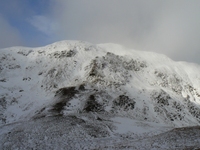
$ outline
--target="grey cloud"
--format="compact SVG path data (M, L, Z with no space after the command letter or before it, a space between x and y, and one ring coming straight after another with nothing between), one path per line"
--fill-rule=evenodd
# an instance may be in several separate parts
M200 49L200 41L199 43L200 35L200 1L196 0L191 1L185 0L170 0L166 1L162 0L136 0L132 1L128 0L108 0L110 1L103 0L99 1L89 0L83 0L69 1L62 0L58 1L53 1L53 9L54 11L53 18L60 26L60 30L56 33L61 39L79 40L83 40L95 43L101 43L110 42L117 43L136 49L150 51L154 51L159 53L163 53L176 60L183 60L200 63L200 61L197 57Z

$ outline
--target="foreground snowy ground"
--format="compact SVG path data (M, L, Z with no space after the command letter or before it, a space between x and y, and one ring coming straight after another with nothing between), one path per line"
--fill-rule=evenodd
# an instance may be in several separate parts
M34 120L17 123L10 125L3 126L1 129L1 140L0 149L20 149L24 150L33 149L59 150L64 149L70 150L85 149L169 149L167 150L176 149L191 149L200 148L200 127L193 127L173 129L170 127L165 127L158 124L136 121L130 119L117 117L110 120L107 118L96 118L92 115L87 115L81 116L68 116L64 117L58 116L42 118Z
M184 62L175 62L163 55L154 53L129 50L121 46L113 44L107 44L93 45L85 42L75 41L62 41L44 47L34 48L15 47L0 50L0 149L65 149L172 149L193 149L200 148L200 66L196 64L191 64Z

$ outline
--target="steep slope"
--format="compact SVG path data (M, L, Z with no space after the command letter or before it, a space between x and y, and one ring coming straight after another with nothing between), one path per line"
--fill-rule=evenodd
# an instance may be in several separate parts
M162 123L172 126L184 126L199 125L200 119L200 66L182 62L175 62L163 55L153 53L130 50L118 45L112 44L107 44L93 45L85 42L73 41L62 41L44 47L34 48L15 47L0 50L0 108L1 125L27 119L58 115L65 115L81 113L93 113L106 114L112 116L124 116L143 121Z

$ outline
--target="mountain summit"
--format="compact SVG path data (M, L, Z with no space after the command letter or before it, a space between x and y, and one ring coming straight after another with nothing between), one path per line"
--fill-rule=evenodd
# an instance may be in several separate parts
M183 62L176 62L163 55L149 52L131 50L115 44L102 44L94 45L89 43L78 41L63 41L42 47L36 48L14 47L0 50L0 123L2 130L0 133L7 135L11 131L15 132L16 130L10 129L11 123L16 126L22 122L27 122L28 126L24 127L29 131L29 126L36 124L43 124L45 128L49 122L60 123L59 127L64 126L62 119L66 118L69 124L78 123L83 124L84 131L92 129L88 133L90 137L95 132L94 136L100 137L101 136L109 137L124 133L131 125L139 123L148 126L156 127L161 126L170 129L177 127L196 126L200 124L200 65ZM76 125L76 131L81 130ZM4 127L8 132L3 133ZM125 121L128 126L123 127ZM4 148L11 148L4 145ZM7 140L4 136L2 140ZM86 124L91 127L86 127Z

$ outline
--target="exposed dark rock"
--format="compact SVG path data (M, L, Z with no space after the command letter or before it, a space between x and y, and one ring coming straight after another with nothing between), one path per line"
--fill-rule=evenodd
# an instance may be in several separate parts
M152 96L152 98L157 104L162 105L167 105L168 107L169 103L169 99L171 99L170 95L165 92L166 91L161 90L161 92L154 92Z
M124 95L121 95L113 101L113 104L115 108L116 106L120 108L123 108L125 110L134 109L135 105L136 102L132 99L131 100L128 96Z
M199 106L190 101L189 100L187 105L188 107L189 112L193 115L191 116L194 116L196 119L197 117L197 119L200 123L200 108L198 107Z
M87 112L98 112L103 111L103 106L96 101L98 100L96 100L94 95L90 95L83 110Z
M64 108L66 105L66 101L63 101L59 102L52 106L54 107L51 109L51 111L56 112L59 114L61 114L61 113L64 109Z
M0 106L4 109L6 109L7 101L6 102L6 97L1 97L0 100Z
M55 103L52 107L51 111L57 112L57 113L61 114L61 113L64 109L64 108L73 96L74 97L78 92L78 90L76 90L76 87L64 87L66 88L62 88L56 91L55 96L56 97L60 98L59 99L59 102Z
M62 88L56 91L55 96L66 97L70 98L74 96L74 95L78 93L78 90L76 90L76 87L64 87L66 88Z
M72 50L66 51L68 50L64 50L62 51L57 51L53 53L50 54L51 57L58 58L63 59L61 58L71 57L75 56L77 52L76 50Z
M71 50L67 52L66 55L67 57L71 57L75 56L77 52L75 50Z
M6 81L5 77L4 79L0 79L0 82L6 82Z
M131 59L130 61L124 61L123 64L124 68L128 70L140 71L142 69L147 67L146 62L142 61L141 63L139 60L135 60Z
M85 89L85 84L81 84L79 87L80 92L81 91L84 91Z
M39 72L38 75L42 75L43 73L44 72Z

